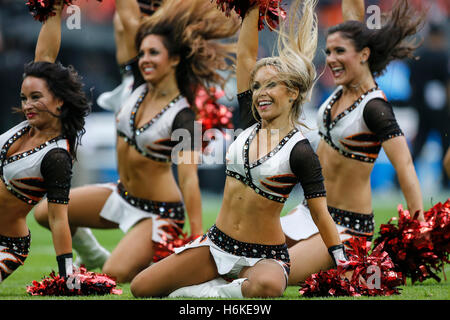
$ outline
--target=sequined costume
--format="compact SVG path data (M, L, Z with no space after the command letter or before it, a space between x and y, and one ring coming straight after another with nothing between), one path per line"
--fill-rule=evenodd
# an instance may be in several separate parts
M143 83L134 90L116 114L116 127L118 139L122 139L142 155L152 161L168 163L172 161L172 149L180 141L171 141L172 132L178 129L186 130L193 138L194 132L195 114L183 96L178 96L149 121L139 128L135 125L135 117L148 90L147 84ZM169 203L137 198L126 190L120 182L119 184L100 184L96 186L109 188L113 191L105 203L100 213L101 217L118 224L125 233L140 220L147 218L153 218L153 241L160 243L164 242L164 238L171 239L172 236L163 232L163 224L172 224L182 228L185 220L184 207L182 202ZM192 143L188 147L192 149Z
M26 120L0 136L0 144L1 148L0 157L0 177L9 192L21 200L31 205L35 205L46 195L49 202L62 203L67 205L70 185L72 161L69 152L68 142L64 137L59 136L48 141L32 149L8 157L7 154L12 144L31 129L31 128Z
M369 163L375 162L381 149L381 144L385 141L404 134L399 127L391 106L386 100L384 93L376 86L363 94L350 106L331 121L331 108L343 93L340 85L320 107L317 118L319 133L322 139L342 155L353 160ZM335 222L342 241L352 236L363 236L369 240L373 238L374 224L373 213L367 214L352 212L329 206L329 211ZM297 241L306 239L319 232L313 221L306 203L301 203L288 214L281 219L283 230L288 237Z
M72 170L72 159L68 151L69 147L68 141L62 136L56 137L32 149L8 156L8 151L15 142L30 131L31 127L26 120L0 135L0 177L7 190L13 195L22 201L30 205L35 205L46 196L49 203L68 204ZM0 283L16 269L23 264L28 255L31 239L30 235L23 237L9 237L0 235Z
M237 278L242 268L254 266L259 261L263 259L273 259L282 267L287 281L290 269L290 262L288 250L286 244L278 245L265 245L242 242L234 239L225 234L214 224L205 235L196 239L189 244L180 248L175 248L175 253L179 254L187 249L204 246L208 246L213 257L220 275L233 279Z
M282 138L277 146L260 159L251 163L249 159L249 146L261 128L260 123L255 123L242 132L230 146L226 156L226 172L228 176L241 182L253 189L255 193L272 201L284 203L296 184L300 183L308 198L322 197L326 196L320 164L317 156L312 149L308 141L296 127ZM174 252L179 253L187 249L202 246L209 246L211 254L215 261L219 274L231 278L235 278L243 267L252 266L262 259L273 259L282 266L287 280L290 267L290 260L286 244L278 245L263 245L238 241L223 233L217 226L213 226L204 236L181 248L177 248ZM237 96L241 110L247 110L251 101L251 91L247 91Z
M120 182L116 184L111 183L107 184L97 184L96 186L110 189L112 192L103 206L101 211L100 216L110 221L117 223L122 231L126 232L139 221L146 218L153 218L153 224L152 240L156 242L161 243L171 239L171 235L165 233L162 227L166 224L176 225L179 230L183 228L185 220L185 212L183 202L161 202L153 201L132 196L124 187Z
M362 214L339 209L328 206L328 210L336 225L341 241L344 241L353 236L359 236L366 237L369 242L372 239L374 230L374 218L373 214ZM313 235L318 234L319 231L312 218L309 209L305 203L301 203L294 208L290 213L281 218L281 223L284 233L293 240L297 241L307 239Z
M31 239L30 235L23 237L8 237L0 235L0 283L4 280L11 274L19 267L24 264L29 252Z
M116 116L116 121L117 135L144 156L154 161L163 162L171 162L171 155L172 149L179 141L172 141L171 136L172 132L178 129L187 129L193 138L195 116L194 112L190 109L187 101L183 96L179 95L174 99L148 122L138 128L135 123L135 119L142 102L148 92L148 88L147 84L141 84L133 93ZM181 117L186 118L181 126L177 126L177 120Z
M373 163L377 158L381 147L381 143L392 138L403 134L396 121L391 106L386 100L384 93L377 86L371 89L362 95L348 108L331 120L331 109L335 102L339 99L342 94L342 88L340 85L327 100L322 105L319 109L317 120L319 131L319 135L332 147L345 157L365 162Z

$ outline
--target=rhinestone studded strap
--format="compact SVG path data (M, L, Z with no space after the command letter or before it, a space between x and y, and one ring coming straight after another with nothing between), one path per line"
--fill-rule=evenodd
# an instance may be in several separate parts
M24 255L28 255L30 249L31 237L30 232L27 236L23 237L9 237L1 235L0 236L0 246L3 246L8 248L19 254Z
M123 138L129 145L133 147L142 155L152 160L159 162L171 162L170 157L158 157L146 151L139 148L136 141L136 137L152 126L165 112L183 98L183 96L179 95L175 98L165 107L152 118L141 127L137 128L136 125L136 119L137 113L144 99L148 92L147 86L137 100L133 108L130 117L129 122L130 128L131 126L132 137L129 137L124 133L118 130L117 131L117 135Z
M264 197L274 201L282 203L286 202L287 197L282 197L271 194L266 192L254 184L253 181L250 170L270 159L273 156L281 149L298 130L299 129L295 129L291 130L270 153L259 159L251 164L249 162L249 151L250 145L260 128L260 123L257 124L249 136L246 140L243 148L244 170L245 176L233 171L227 169L225 172L228 176L232 177L242 182L250 187L258 194Z
M125 188L123 184L119 181L117 188L119 195L128 203L134 207L147 212L159 215L163 218L168 218L177 221L183 225L185 218L185 211L183 202L162 202L154 201L136 197L130 194Z
M207 232L208 238L215 244L223 250L227 252L238 256L242 256L250 258L260 258L280 260L289 264L290 260L288 249L286 244L276 245L267 245L242 242L232 238L223 232L214 224Z
M326 129L326 134L319 131L319 135L334 149L344 156L350 158L361 161L371 163L375 162L376 158L369 157L355 154L346 151L342 149L335 145L331 138L331 131L336 125L340 119L347 115L358 107L363 100L369 93L379 90L378 86L377 86L370 89L360 96L352 105L342 112L336 116L336 117L332 122L331 117L331 111L332 107L335 103L342 95L342 90L340 90L333 95L325 109L323 115L323 122Z
M29 131L31 128L29 125L24 127L18 131L9 139L6 142L2 147L0 154L0 177L6 187L6 189L19 199L31 205L34 205L38 203L38 201L29 198L16 191L6 180L3 173L4 169L4 166L29 156L43 149L53 143L61 139L65 139L65 137L61 136L56 137L34 148L7 158L7 154L12 144Z
M371 238L373 234L374 230L374 214L362 214L348 211L328 206L328 210L331 216L337 225L342 226L349 229L348 233L352 233L355 235L361 236L362 235Z
M338 91L332 98L326 108L324 114L324 119L327 129L328 132L336 125L338 121L358 107L359 105L368 94L380 89L377 86L370 89L361 95L352 105L342 112L336 116L336 117L332 122L331 119L331 111L332 107L335 103L342 95L342 90Z

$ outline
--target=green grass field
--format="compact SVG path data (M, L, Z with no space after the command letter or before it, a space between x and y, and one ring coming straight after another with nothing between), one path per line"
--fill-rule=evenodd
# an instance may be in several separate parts
M38 225L31 214L28 216L28 225L31 231L32 239L31 250L25 265L21 267L2 283L0 285L0 300L50 300L54 299L59 300L76 300L80 299L85 300L127 300L134 299L127 284L117 286L124 291L121 295L93 296L83 297L42 297L30 296L26 291L26 286L31 284L32 280L41 280L44 276L48 276L51 271L57 269L54 251L51 238L51 233ZM363 300L367 299L374 300L450 300L450 281L445 281L444 276L440 273L441 281L439 284L433 278L422 283L417 283L413 285L409 282L407 285L402 287L401 294L388 297L322 298L328 300L342 299L349 300ZM114 248L123 235L122 231L118 230L93 230L96 236L103 246L110 250ZM385 223L393 216L397 216L396 205L384 203L375 209L376 229L378 233L380 223ZM220 199L214 199L206 202L204 206L204 223L205 229L213 224L220 205ZM301 297L298 292L299 287L291 286L286 291L283 297L278 299L312 299ZM450 264L445 267L447 275L450 275ZM287 205L283 213L290 209L293 205Z

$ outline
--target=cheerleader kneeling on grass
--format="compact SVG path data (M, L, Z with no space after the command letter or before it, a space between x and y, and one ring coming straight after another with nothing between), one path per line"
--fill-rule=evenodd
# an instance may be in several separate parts
M58 2L55 6L55 15L49 18L42 26L36 47L34 61L26 65L20 95L22 106L20 111L25 115L26 119L0 136L0 283L25 262L29 252L31 237L26 221L26 217L36 203L46 196L48 203L48 219L59 269L59 276L66 277L73 273L71 235L67 219L69 196L72 172L72 165L80 139L84 132L85 117L89 114L90 104L83 91L83 85L76 71L71 67L65 67L55 61L59 51L62 3Z
M407 39L415 36L424 21L424 13L416 11L409 5L407 0L402 0L395 3L390 13L386 15L381 29L370 29L363 23L364 13L351 15L347 12L358 12L358 6L350 5L355 1L343 1L343 16L346 21L329 29L326 36L326 61L337 87L328 99L320 106L317 117L317 124L321 138L317 151L323 170L324 182L327 192L327 200L328 208L344 242L353 236L364 237L371 242L374 232L374 215L372 207L370 176L379 153L382 147L395 169L410 213L418 212L418 221L424 221L422 196L419 183L405 137L397 122L391 105L375 81L375 77L383 73L391 61L411 57L418 44ZM311 218L309 205L300 203L290 214L282 217L283 230L287 238L293 263L290 280L290 284L294 285L305 280L313 273L332 268L332 262L328 257L326 249ZM360 7L364 8L362 0Z
M301 133L294 122L302 105L307 99L312 89L316 76L315 68L312 62L317 44L317 22L314 10L316 2L312 0L298 1L291 8L291 19L295 18L303 1L302 19L296 24L292 23L287 34L282 26L279 41L280 56L262 59L256 63L257 50L247 47L247 35L258 28L259 7L253 7L244 19L238 42L237 71L238 89L241 93L251 88L252 105L260 121L243 131L230 146L227 153L226 179L223 203L215 223L206 234L183 247L176 249L174 254L140 272L133 280L130 287L134 297L153 297L160 296L179 297L282 297L287 285L290 267L289 255L280 221L280 213L291 190L299 182L306 191L309 205L323 239L335 261L345 260L345 253L334 223L327 210L325 194L319 161L309 143ZM235 279L229 283L224 278Z
M116 0L116 7L128 40L135 40L127 47L130 58L137 56L139 71L134 78L134 90L116 114L117 148L118 171L120 179L118 184L100 184L83 186L71 190L71 204L69 208L69 222L72 228L77 230L73 237L81 240L75 249L88 260L100 263L92 265L102 267L102 271L122 283L128 282L153 262L159 247L181 236L186 211L192 236L202 236L201 198L197 168L199 151L194 148L195 144L185 140L181 143L189 146L177 153L177 142L173 138L177 129L194 136L196 91L206 83L224 84L225 80L218 70L225 71L230 67L225 62L232 53L232 46L217 42L235 35L238 29L236 23L217 10L210 2L201 0L166 1L151 17L142 18L136 1ZM111 229L119 228L126 233L109 256L105 254L88 228ZM43 226L48 226L48 216L45 202L35 210L36 220ZM172 165L176 159L188 159L192 161L177 162L178 184L173 173ZM77 236L80 230L84 232L83 236ZM98 255L102 259L93 259Z

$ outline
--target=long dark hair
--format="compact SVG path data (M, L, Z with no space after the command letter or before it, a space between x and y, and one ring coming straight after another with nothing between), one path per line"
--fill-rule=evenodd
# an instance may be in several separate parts
M63 102L60 115L52 114L60 119L62 126L62 133L68 140L70 148L70 153L75 160L78 145L80 145L82 135L85 133L85 117L91 112L91 103L87 98L83 90L83 85L81 78L72 66L64 67L61 63L39 62L31 62L25 65L23 77L31 76L45 80L50 91L57 98L61 99Z
M369 29L365 24L358 21L347 21L328 29L327 36L336 32L340 32L343 37L352 40L355 47L358 52L362 50L367 46L370 50L370 56L368 60L369 66L374 77L378 76L383 73L390 62L397 59L414 58L413 52L420 46L421 42L405 39L415 35L422 28L426 17L426 12L418 12L409 6L408 0L397 0L389 14L383 14L383 26L379 29Z
M150 17L146 18L140 27L136 35L135 44L138 51L144 38L151 34L159 35L163 38L163 42L171 57L179 55L180 61L176 69L176 76L177 84L181 94L186 98L191 106L195 107L195 98L197 89L213 84L224 86L227 79L217 71L233 70L229 63L233 61L235 50L234 44L220 43L213 40L221 40L234 36L239 29L239 23L236 17L228 17L215 7L210 1L196 0L168 0Z

